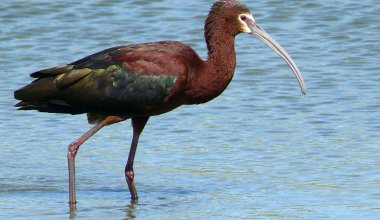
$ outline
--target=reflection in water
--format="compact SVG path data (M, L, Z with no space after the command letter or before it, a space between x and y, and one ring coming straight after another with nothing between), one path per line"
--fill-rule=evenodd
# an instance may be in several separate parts
M135 217L135 209L138 203L138 200L131 200L131 203L126 206L125 211L126 217L123 219L126 220L135 219L136 215Z
M70 220L74 220L76 216L76 212L75 214L76 209L74 206L74 208L71 206L70 205L69 218Z
M75 217L75 211L77 210L76 205L76 203L73 204L69 203L70 213L69 211L70 215L70 219L74 219Z
M124 216L123 220L128 220L135 219L136 217L135 210L138 204L138 201L136 200L131 200L123 209L125 212L125 218ZM82 211L86 210L83 206L82 209L78 210L75 206L69 206L70 208L70 210L68 214L68 218L69 220L73 220L78 217L82 217L83 216L78 216L78 213L76 212L85 213ZM102 206L98 208L98 211L102 212L103 211L105 212L110 209L104 203Z

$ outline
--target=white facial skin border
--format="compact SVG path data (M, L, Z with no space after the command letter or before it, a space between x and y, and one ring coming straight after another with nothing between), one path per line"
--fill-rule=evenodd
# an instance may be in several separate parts
M238 18L242 25L242 31L245 33L251 33L252 31L250 27L251 26L255 23L256 23L255 19L253 18L252 14L246 13L242 13L244 14L239 14Z

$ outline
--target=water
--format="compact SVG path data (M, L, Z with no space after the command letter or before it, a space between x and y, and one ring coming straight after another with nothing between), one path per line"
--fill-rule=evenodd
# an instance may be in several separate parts
M40 69L70 62L110 46L167 39L180 40L192 46L204 58L206 53L202 29L211 1L176 1L175 7L170 0L150 1L43 1L3 0L0 4L0 138L0 219L216 219L378 219L380 215L380 154L379 145L380 115L379 74L380 6L376 0L300 1L244 1L253 11L257 21L286 48L301 69L308 88L308 95L302 96L289 68L269 49L249 35L237 36L238 67L232 83L220 97L204 105L182 107L168 114L151 118L142 136L135 163L136 181L140 199L138 204L130 204L129 197L123 174L131 137L129 122L113 125L104 129L83 145L77 157L77 186L78 208L74 216L69 214L66 151L68 144L89 128L85 115L74 116L47 114L30 111L18 111L14 109L13 90L31 81L27 74Z

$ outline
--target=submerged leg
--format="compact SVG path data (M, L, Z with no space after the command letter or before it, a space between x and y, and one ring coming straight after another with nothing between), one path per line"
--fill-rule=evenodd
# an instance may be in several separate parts
M81 144L82 144L94 134L98 131L103 127L111 124L119 122L125 120L121 118L116 116L109 116L100 122L88 131L75 141L71 143L68 147L68 152L67 156L68 160L69 180L69 203L71 208L74 208L76 203L75 186L75 157L78 151Z
M138 143L139 137L145 126L149 118L150 117L136 117L132 119L133 133L133 137L129 154L128 160L125 168L125 172L126 180L128 185L132 200L137 200L138 197L137 194L136 188L134 182L134 172L133 167L134 159Z

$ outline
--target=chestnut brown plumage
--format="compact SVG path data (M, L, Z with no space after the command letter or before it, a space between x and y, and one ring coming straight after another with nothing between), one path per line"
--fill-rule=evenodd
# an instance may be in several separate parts
M232 79L236 64L236 59L234 45L235 36L240 33L246 33L256 36L270 47L286 61L293 71L299 82L302 92L306 92L305 84L297 67L285 50L260 27L256 23L249 9L236 0L221 0L214 3L206 20L204 29L208 52L208 59L204 62L194 50L185 44L175 41L164 41L115 47L102 51L66 65L43 70L33 73L31 77L36 78L33 82L14 92L15 98L21 100L16 106L21 110L37 110L43 112L76 114L87 113L89 123L97 123L94 127L68 146L68 154L70 197L70 205L74 207L76 202L75 189L75 157L80 146L84 142L104 126L130 119L132 120L133 134L131 147L125 170L126 180L128 184L132 199L137 199L137 193L134 181L133 163L139 137L150 116L162 114L172 110L182 105L203 103L213 99L223 92Z

